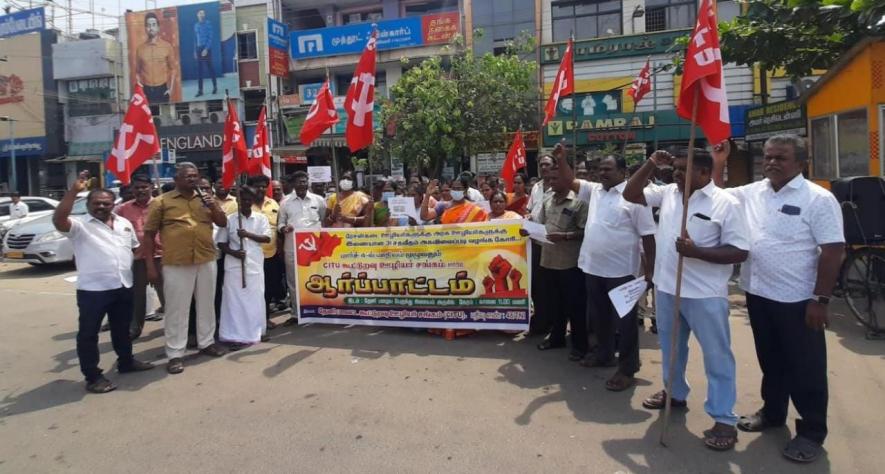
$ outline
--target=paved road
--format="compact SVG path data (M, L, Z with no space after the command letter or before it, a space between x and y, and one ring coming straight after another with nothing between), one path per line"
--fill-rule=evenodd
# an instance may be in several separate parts
M602 388L608 372L585 369L567 361L564 351L537 352L534 341L491 333L451 342L409 330L312 326L275 331L273 341L220 359L190 358L182 375L170 376L161 368L146 373L111 376L121 389L101 397L84 393L75 352L76 314L73 285L62 278L73 275L72 268L41 269L0 263L0 472L386 472L774 472L880 472L885 456L883 448L885 365L885 342L868 341L850 317L839 315L827 336L830 353L830 432L827 457L812 466L798 467L781 458L779 450L791 433L786 429L761 435L742 434L735 452L719 454L703 448L700 433L712 424L703 411L704 380L697 345L693 343L689 377L695 387L686 413L673 416L669 449L658 446L659 415L640 408L642 399L660 387L660 356L654 334L642 334L642 378L636 389L616 395ZM738 297L730 320L738 365L739 413L756 410L759 377L750 330ZM162 323L147 323L146 336L135 347L141 359L163 362ZM102 367L109 368L114 361L107 333L102 335Z

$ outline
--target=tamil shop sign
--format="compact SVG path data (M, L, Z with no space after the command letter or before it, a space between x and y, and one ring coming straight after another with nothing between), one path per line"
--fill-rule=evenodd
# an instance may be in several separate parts
M270 73L275 76L284 77L288 77L289 69L289 56L288 52L289 40L289 36L288 25L268 17L267 22L267 29L269 52L269 61Z
M378 35L377 44L378 50L386 50L426 45L447 43L460 29L460 19L458 11L417 17L411 17L377 22ZM295 59L300 59L361 53L371 34L373 23L361 23L343 26L297 31L291 32L290 37L291 56Z
M777 134L790 133L805 136L806 132L806 115L805 108L796 101L784 101L747 109L745 121L746 141L755 141L764 140Z
M45 20L44 7L39 8L24 10L6 15L0 16L0 38L15 36L43 30L45 27Z
M666 32L604 38L576 42L574 61L590 61L611 58L657 54L673 51L682 48L676 45L676 40L681 37L687 37L691 30L677 30ZM551 45L542 49L542 64L558 63L565 48L565 43L557 45Z

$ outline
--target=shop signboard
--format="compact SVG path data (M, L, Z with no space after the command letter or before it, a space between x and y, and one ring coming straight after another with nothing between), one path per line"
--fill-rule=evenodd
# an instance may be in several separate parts
M43 6L38 8L24 10L0 16L0 38L10 37L40 31L45 28L45 14Z
M272 18L267 18L267 29L269 52L269 64L270 74L275 76L287 78L289 73L289 52L288 54L289 38L288 25Z
M745 119L745 134L747 141L761 141L777 134L790 133L802 136L806 136L806 125L807 121L805 107L797 101L784 101L747 109Z
M686 37L690 34L690 30L674 30L664 32L602 38L575 42L574 62L589 61L634 56L644 56L678 51L683 48L676 43L677 38ZM558 64L565 49L565 43L543 47L541 60L542 64Z

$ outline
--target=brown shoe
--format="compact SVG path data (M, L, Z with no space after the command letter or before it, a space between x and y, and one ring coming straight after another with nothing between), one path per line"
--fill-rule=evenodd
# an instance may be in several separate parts
M665 408L666 392L665 390L661 390L650 397L644 400L642 404L644 408L657 410ZM688 406L685 400L671 399L671 406L674 408L680 408Z
M144 362L133 359L129 365L123 366L118 366L118 372L122 374L123 373L128 373L145 371L153 369L154 365Z
M168 361L166 369L169 374L178 374L182 373L184 369L183 362L181 358L173 358Z
M91 382L87 382L86 388L87 392L99 394L111 392L117 388L117 386L104 377L100 375L97 379Z
M229 351L221 345L214 342L213 344L204 348L199 351L201 354L208 355L212 357L219 357L224 356Z

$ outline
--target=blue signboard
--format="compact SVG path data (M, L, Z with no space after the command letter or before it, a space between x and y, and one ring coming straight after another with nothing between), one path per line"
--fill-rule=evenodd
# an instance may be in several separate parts
M285 51L288 50L289 39L288 36L288 25L282 22L275 20L272 18L267 18L267 30L269 46L272 48L281 49Z
M307 105L312 105L316 98L324 82L318 82L316 83L300 84L298 87L301 103ZM336 85L334 82L330 82L330 90L334 97L336 94Z
M47 137L25 137L25 138L15 138L15 147L16 157L25 156L41 156L46 152L48 145ZM11 142L7 138L0 141L0 157L10 157Z
M14 36L43 30L45 27L45 20L44 7L34 9L24 10L6 15L0 17L0 38Z
M300 59L358 53L362 52L371 34L373 26L370 22L336 27L307 30L293 31L290 38L291 48L291 56L296 59ZM421 17L410 17L406 18L377 22L378 36L377 46L379 50L392 49L423 45Z

